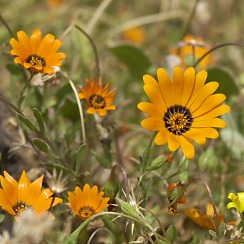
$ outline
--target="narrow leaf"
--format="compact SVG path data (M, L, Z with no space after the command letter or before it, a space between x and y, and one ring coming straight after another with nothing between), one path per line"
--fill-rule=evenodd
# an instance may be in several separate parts
M174 242L176 238L176 233L177 235L175 227L172 225L170 225L166 232L167 239L172 243Z
M36 148L43 152L48 153L49 153L49 147L47 143L42 140L38 139L39 138L34 138L33 141L32 141Z
M30 130L35 131L37 130L33 123L25 116L19 113L18 112L18 117L22 123L24 123Z
M40 131L41 131L42 135L47 136L47 133L46 126L41 113L37 108L33 108L33 113L38 123Z
M75 171L77 175L78 174L81 168L82 164L83 160L84 161L86 153L87 147L87 145L86 144L82 144L75 153L76 163L76 167Z

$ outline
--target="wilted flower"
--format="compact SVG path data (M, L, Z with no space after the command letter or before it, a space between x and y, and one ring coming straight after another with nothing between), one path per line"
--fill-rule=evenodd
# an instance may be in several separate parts
M188 208L184 210L185 214L193 221L199 226L205 229L211 230L215 230L214 224L212 223L215 223L215 217L213 208L212 204L208 203L207 205L206 214L201 213L201 212L199 209L195 208ZM222 213L218 213L218 225L220 225L224 220L224 216Z
M18 31L17 34L18 40L11 38L10 43L12 47L11 54L15 56L14 62L21 65L25 68L33 71L39 73L46 73L50 75L54 74L54 66L61 66L62 64L61 60L66 58L66 54L57 51L62 44L62 40L58 40L51 34L47 34L43 39L41 30L35 30L30 37L23 31Z
M102 190L99 194L98 192L98 188L96 185L91 188L90 188L89 184L85 184L83 190L79 187L77 186L74 193L69 191L68 194L68 200L70 204L70 207L76 215L83 219L86 219L95 214L103 211L109 205L108 202L110 198L109 197L103 198L101 197L104 193Z
M61 71L60 67L56 66L54 66L53 69L54 69L54 73L51 75L50 75L43 73L39 73L32 78L31 82L33 86L41 87L45 86L56 85L60 82L61 78Z
M62 171L58 174L56 169L54 169L52 175L48 172L46 174L46 181L51 190L55 193L59 194L65 191L67 188L66 186L68 179L67 177L63 177L63 171Z
M51 216L47 213L37 214L31 209L29 209L22 213L21 215L15 223L13 227L13 230L14 240L16 240L16 243L41 243L41 240L42 242L44 236L50 232L54 224L54 221L49 217Z
M207 77L207 71L201 71L196 74L193 67L188 68L184 73L179 67L175 67L172 80L163 68L157 69L157 75L158 81L149 75L144 75L144 89L151 102L142 102L138 104L138 108L150 116L141 122L142 127L154 131L158 131L154 141L158 145L162 145L167 143L170 151L174 151L181 147L186 158L191 159L194 157L195 150L193 142L194 141L203 146L206 142L206 138L218 138L219 134L215 128L224 128L227 124L221 119L216 117L229 111L230 107L222 103L227 97L223 94L213 94L217 89L219 84L214 81L204 84Z
M101 80L100 78L98 84L94 78L92 82L88 80L86 80L86 88L83 88L79 87L80 92L79 93L79 98L82 99L86 99L87 102L89 106L86 113L91 114L97 113L101 116L105 116L108 110L114 110L116 109L115 105L112 105L116 92L116 88L108 92L109 87L109 83L107 83L103 88L102 85Z
M181 65L183 69L184 68L191 66L208 51L211 49L211 46L205 42L204 41L201 37L197 37L190 35L186 35L188 36L185 36L182 42L180 42L176 48L171 49L171 53L179 57L181 61ZM202 70L207 68L208 66L214 62L212 54L211 53L205 57L199 64L199 68Z
M170 203L169 207L168 208L168 213L172 215L176 215L178 214L177 209L177 204L185 204L186 202L185 190L186 191L184 184L183 184L180 182L176 182L169 184L169 186L167 188L167 196Z
M46 211L50 209L51 207L55 206L63 201L61 198L55 197L50 197L54 194L49 188L41 189L42 186L43 176L39 177L38 179L31 183L28 178L25 171L23 171L18 183L12 176L11 176L4 170L4 177L0 175L0 179L2 187L0 190L0 205L2 209L16 217L20 215L24 211L28 209L32 209L37 213L41 213Z

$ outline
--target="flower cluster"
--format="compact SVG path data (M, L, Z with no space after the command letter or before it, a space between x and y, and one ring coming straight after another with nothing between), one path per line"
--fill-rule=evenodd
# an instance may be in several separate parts
M0 175L0 181L3 188L0 188L0 207L7 212L12 215L18 217L27 210L32 210L36 213L43 213L47 211L51 208L63 202L61 198L57 197L53 197L53 192L48 188L42 189L43 176L39 177L38 179L31 183L25 171L23 171L18 183L11 175L4 171L4 177ZM71 209L80 217L84 219L89 217L96 213L103 211L108 205L109 197L102 199L103 192L98 193L98 187L94 185L91 189L88 184L86 184L83 191L77 186L75 190L75 194L71 192L68 192L69 196L68 200L69 200Z
M142 101L137 104L137 108L147 115L141 120L141 127L151 131L155 132L139 163L144 165L140 167L139 188L144 190L143 181L149 172L160 170L167 165L174 165L175 151L182 149L176 156L181 156L183 161L193 160L198 151L196 145L205 146L208 139L217 139L219 135L218 129L227 127L222 116L230 111L230 107L226 103L226 95L216 92L219 86L218 81L207 81L208 73L205 69L214 62L211 52L211 46L198 37L188 35L170 52L179 58L180 66L174 66L172 77L165 68L157 68L155 76L146 73L143 77L144 89L149 101ZM123 215L138 223L143 223L146 228L150 224L145 224L146 218L144 214L145 209L140 206L142 201L135 201L134 193L130 195L129 182L121 164L121 169L126 188L125 197L128 203L116 197L120 187L114 176L110 178L108 185L104 185L104 191L99 191L97 185L84 184L86 175L80 174L80 162L84 157L87 145L92 145L93 138L86 138L81 99L86 101L86 112L96 125L96 132L106 136L100 136L100 142L106 141L103 149L110 155L110 140L104 140L110 137L108 128L103 129L103 124L107 122L109 113L117 108L113 103L118 89L110 89L110 83L103 84L98 71L97 77L92 79L86 79L84 86L77 86L78 92L72 81L68 78L70 84L75 93L81 119L81 125L83 144L72 156L71 145L65 153L70 154L69 159L76 160L75 169L60 165L64 170L60 172L59 167L54 166L53 174L47 173L46 182L43 184L44 174L32 182L24 169L18 181L5 171L0 176L0 207L9 214L14 216L18 222L21 217L25 223L30 224L32 217L40 231L33 234L33 242L39 242L48 231L42 223L46 223L54 216L50 213L52 208L66 201L73 213L86 223L96 214L100 213L107 208L115 212L114 206L120 206L122 213L118 213L119 218ZM57 39L51 33L43 36L41 30L37 29L29 36L23 31L17 31L17 38L10 38L11 49L10 53L14 58L14 62L24 68L24 74L34 86L42 88L51 83L58 84L62 76L69 77L61 71L62 62L68 57L65 53L58 51L62 44L61 40ZM17 111L19 119L33 132L42 138L32 141L33 147L50 155L57 160L61 158L50 142L42 114L35 111L34 116L40 129L36 129L36 125L23 114L20 109L12 105L11 107ZM185 208L182 212L201 228L216 231L216 237L221 224L224 220L224 214L217 212L213 197L209 193L212 203L207 205L206 213L202 213L198 208ZM169 202L168 213L172 215L178 215L178 204L186 204L187 200L186 193L188 187L192 181L186 182L180 179L168 185L165 195ZM232 202L228 202L227 209L235 208L244 220L244 191L236 194L230 193L228 197ZM133 28L123 32L123 39L139 44L143 44L145 40L145 33L143 28ZM157 145L168 145L162 161L162 155L158 155L155 162L150 155L154 142ZM20 223L12 230L20 230L19 242L28 239L28 233L21 231ZM69 187L67 183L72 181L68 178L70 172L75 189L67 192L67 198L61 198ZM182 177L180 165L177 171L173 176L178 175L188 181L190 177ZM149 228L153 236L158 237L155 228ZM195 68L197 59L199 62L199 71ZM132 223L132 234L136 223ZM122 153L118 152L118 162ZM68 145L69 135L65 139ZM67 176L62 177L66 169ZM57 1L58 6L63 1ZM45 183L49 188L44 189ZM166 160L171 164L164 164ZM150 194L146 193L146 199ZM145 236L151 236L145 232ZM115 147L119 148L118 142ZM44 136L40 136L43 132Z

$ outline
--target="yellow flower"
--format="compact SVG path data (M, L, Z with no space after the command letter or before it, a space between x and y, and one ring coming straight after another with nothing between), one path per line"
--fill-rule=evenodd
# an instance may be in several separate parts
M145 32L143 28L141 27L133 27L135 28L128 29L123 32L123 38L126 40L131 41L135 43L142 44L145 40Z
M36 213L40 213L44 212L48 210L52 207L60 203L62 203L63 199L56 197L50 197L54 194L49 188L41 189L42 186L43 176L39 177L38 179L31 183L28 178L25 171L23 171L18 183L12 176L11 176L4 170L4 177L0 175L0 180L2 187L0 190L0 205L2 209L16 217L20 215L24 211L27 209L33 209Z
M208 203L206 211L206 214L201 213L201 212L199 209L195 208L188 208L184 210L185 214L193 221L202 228L210 230L215 230L213 222L215 221L215 217L213 208L212 204ZM224 216L222 213L218 213L218 225L220 225L224 220Z
M228 209L232 208L236 208L240 214L243 219L244 217L244 192L240 192L239 194L238 192L236 196L234 193L230 193L228 196L229 199L233 201L229 203L228 203L227 207Z
M94 78L92 82L88 80L86 80L86 88L84 89L80 87L79 88L80 91L79 96L80 99L86 99L87 103L88 103L89 107L87 110L88 115L89 114L93 114L97 112L100 116L105 116L108 110L115 110L116 106L112 105L116 93L116 89L114 89L108 92L109 87L109 83L107 83L103 88L101 83L101 79L100 78L98 84Z
M12 47L11 54L15 56L14 62L21 65L25 68L39 73L46 73L50 75L54 74L54 66L61 66L62 64L61 60L66 58L66 54L57 51L62 44L62 40L55 40L55 38L52 34L48 34L42 39L42 34L40 30L35 30L30 37L23 31L17 31L18 42L15 38L11 38L10 43Z
M213 127L220 128L224 128L226 125L222 119L216 117L229 111L230 107L221 103L227 98L222 94L213 94L220 85L214 81L205 84L207 73L205 70L195 74L195 68L189 67L184 73L179 67L175 67L172 82L166 71L160 67L157 71L158 82L151 75L144 75L144 89L151 102L142 102L138 104L138 108L150 116L141 122L142 127L154 131L158 131L154 141L158 145L162 145L168 143L169 151L174 151L181 147L185 156L189 159L193 159L195 151L193 141L201 145L206 144L206 138L218 138L219 134Z
M86 219L93 215L102 211L109 205L108 202L110 198L108 197L102 199L102 195L105 193L103 191L99 193L98 192L98 188L96 185L91 188L90 188L89 184L85 184L85 185L82 192L81 188L77 186L74 193L69 191L68 194L68 200L70 204L70 207L76 215L83 219Z
M201 57L208 51L212 48L210 45L205 43L203 39L201 37L197 37L190 35L188 35L184 37L183 41L179 43L178 47L171 49L171 53L178 56L181 60L181 64L182 68L187 68L185 67L191 66ZM211 64L215 62L211 53L205 57L199 64L199 68L201 69L205 69Z

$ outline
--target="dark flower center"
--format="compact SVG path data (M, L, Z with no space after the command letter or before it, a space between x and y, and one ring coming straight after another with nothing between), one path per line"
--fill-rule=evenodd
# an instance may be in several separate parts
M106 104L105 99L100 95L94 94L90 96L89 101L92 107L96 109L101 109L105 108Z
M15 206L14 204L13 209L17 216L18 215L19 215L24 211L28 209L33 209L31 205L29 205L22 201L18 202Z
M46 64L45 60L39 56L37 55L31 55L27 58L26 62L29 63L34 67L44 67Z
M93 215L94 213L94 209L92 207L88 206L84 206L80 208L79 213L80 214L82 218L87 218Z
M165 127L172 133L176 135L181 135L190 129L191 125L192 125L193 119L189 109L186 108L180 105L174 105L167 109L167 112L165 112L164 117L163 119L165 123Z

